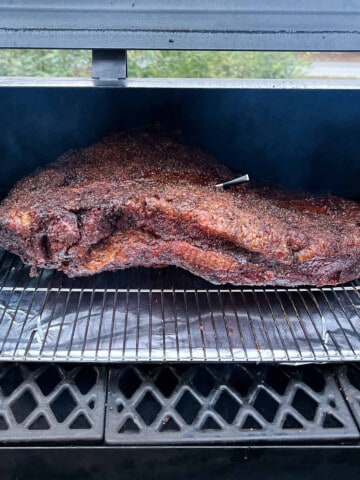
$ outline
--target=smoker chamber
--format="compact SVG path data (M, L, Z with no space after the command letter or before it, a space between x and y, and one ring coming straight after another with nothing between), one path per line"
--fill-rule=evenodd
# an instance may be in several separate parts
M180 269L132 269L72 280L58 272L42 270L37 277L29 277L29 270L14 255L0 250L0 478L56 478L61 469L61 478L207 478L281 478L308 479L326 475L329 480L345 475L352 479L360 473L360 370L357 362L360 351L360 281L325 288L256 288L212 285ZM0 194L5 195L18 179L57 158L69 148L84 148L111 132L159 122L183 133L185 143L204 149L235 171L248 172L250 177L316 193L334 193L351 199L359 195L360 86L356 80L246 79L127 79L126 50L136 49L359 51L360 7L357 2L303 2L230 0L218 1L179 0L175 2L148 0L87 1L86 9L81 0L49 2L16 0L0 5L0 48L84 48L93 50L92 79L0 78Z
M35 446L38 455L43 444L67 447L70 440L77 445L91 444L99 456L99 464L118 447L121 456L127 448L156 447L157 462L167 448L188 445L187 456L197 446L243 447L298 446L302 449L344 444L356 448L359 442L359 370L354 361L358 359L360 288L359 281L333 287L259 288L213 285L178 268L132 269L71 280L60 272L40 270L37 277L29 277L29 270L15 255L0 251L0 359L4 362L0 369L0 442ZM81 88L49 80L41 87L28 88L26 80L3 81L0 96L5 120L1 148L4 160L0 167L4 195L18 177L55 158L68 148L85 146L112 130L128 128L158 120L176 129L182 125L186 141L208 150L236 170L240 166L249 172L314 192L332 191L353 198L358 192L357 130L349 126L360 124L359 90L353 85L336 89L329 83L308 85L302 81L282 83L229 81L214 89L212 82L194 81L135 81L122 89L95 89L83 80ZM84 379L92 388L82 392ZM295 462L289 450L282 450ZM273 465L267 477L277 471Z
M71 280L60 272L41 270L37 277L29 277L29 270L17 257L0 251L0 360L22 361L91 362L262 362L292 363L357 361L359 355L360 341L359 329L360 285L358 281L334 287L314 288L259 288L213 285L180 269L131 269ZM230 80L216 88L198 81L175 80L171 89L164 80L133 84L126 88L60 87L46 79L46 87L27 88L20 81L15 85L6 80L0 89L0 101L3 106L4 127L2 131L0 173L4 195L18 178L57 157L66 150L90 144L109 132L138 126L158 120L171 128L183 128L184 141L207 150L235 170L249 171L251 177L315 192L332 192L352 198L359 194L358 182L359 162L358 135L360 90L352 87L337 90L324 85L282 82L274 88L268 84Z

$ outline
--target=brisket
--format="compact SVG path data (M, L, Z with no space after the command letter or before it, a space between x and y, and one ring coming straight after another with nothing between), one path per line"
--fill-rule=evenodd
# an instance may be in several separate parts
M279 188L245 184L218 191L214 186L235 176L228 169L201 151L185 146L176 139L158 131L115 134L86 149L68 152L55 162L20 181L0 205L0 246L18 254L26 264L38 267L58 269L73 277L136 266L152 266L177 265L216 284L286 285L332 285L357 278L360 273L360 207L357 203L331 196L315 196L288 192Z

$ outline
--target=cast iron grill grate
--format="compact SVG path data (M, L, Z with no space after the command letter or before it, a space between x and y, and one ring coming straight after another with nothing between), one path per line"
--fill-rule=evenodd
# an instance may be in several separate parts
M29 268L24 266L18 258L6 252L0 252L0 360L76 362L80 361L97 362L220 362L340 362L360 359L360 283L356 282L331 288L258 288L223 286L217 287L180 269L132 269L80 279L70 279L58 272L41 270L38 277L29 277Z
M257 366L245 364L182 364L176 363L164 365L134 364L117 367L105 367L44 364L40 366L33 363L22 364L10 363L0 365L0 442L37 443L74 441L78 443L99 442L128 445L232 443L265 442L270 444L281 443L315 442L326 443L359 441L360 434L348 407L357 401L358 366L350 365L351 373L342 394L337 385L335 375L345 375L341 367L310 366L294 367L269 365ZM350 381L355 383L356 392L345 393Z
M337 371L337 374L340 388L351 410L357 424L360 428L360 364L350 363L346 365L342 365Z
M104 409L106 382L106 369L93 366L73 366L45 365L8 363L0 365L0 442L39 442L54 441L58 442L99 440L103 438Z
M132 365L110 368L108 392L108 405L105 428L105 441L110 444L169 444L260 441L275 442L327 441L355 439L359 437L358 430L335 381L331 368L318 368L314 366L306 366L299 368L274 366L216 365L200 365L194 366L173 364L160 366Z

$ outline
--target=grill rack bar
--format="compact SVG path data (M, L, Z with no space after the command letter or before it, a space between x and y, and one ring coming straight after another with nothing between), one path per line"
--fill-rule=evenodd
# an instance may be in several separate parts
M312 288L259 288L223 286L219 288L180 269L169 267L165 269L133 269L107 273L86 278L70 279L60 272L41 270L38 277L29 277L29 269L18 258L7 252L0 253L0 360L9 361L106 362L267 362L296 363L357 361L360 357L360 284L356 281L335 287Z

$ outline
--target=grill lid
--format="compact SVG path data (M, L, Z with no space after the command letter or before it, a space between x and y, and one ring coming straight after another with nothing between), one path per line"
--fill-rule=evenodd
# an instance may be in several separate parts
M176 49L272 50L358 50L358 40L360 29L360 6L358 2L334 1L327 0L292 2L284 0L213 0L205 2L198 0L161 1L157 0L105 0L101 1L61 0L57 2L14 0L0 5L0 47L15 48L65 48Z

